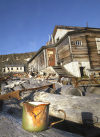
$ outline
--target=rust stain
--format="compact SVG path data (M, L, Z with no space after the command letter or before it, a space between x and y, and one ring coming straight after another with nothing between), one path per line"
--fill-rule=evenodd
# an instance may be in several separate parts
M26 112L31 116L33 123L36 127L39 127L45 123L46 119L47 116L45 112L46 112L46 108L47 104L41 104L37 106L34 106L28 103L24 103L25 109Z

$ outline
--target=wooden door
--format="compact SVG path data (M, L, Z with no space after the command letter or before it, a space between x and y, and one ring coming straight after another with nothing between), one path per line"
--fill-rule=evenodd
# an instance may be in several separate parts
M55 66L55 48L49 48L51 49L47 49L47 56L48 62L48 66Z

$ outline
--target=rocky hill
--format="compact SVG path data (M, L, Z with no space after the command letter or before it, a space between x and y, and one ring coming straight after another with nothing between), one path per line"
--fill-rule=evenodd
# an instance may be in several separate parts
M2 67L6 66L4 65L18 64L22 64L26 65L28 61L33 57L31 56L34 56L36 52L28 52L30 53L25 53L15 54L1 55L0 56L0 72L2 72Z

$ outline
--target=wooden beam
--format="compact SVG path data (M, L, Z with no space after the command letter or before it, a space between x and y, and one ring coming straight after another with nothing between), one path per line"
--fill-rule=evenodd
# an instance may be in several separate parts
M87 122L89 122L95 126L100 128L100 108L99 110L100 102L100 97L89 97L79 96L81 97L77 96L67 95L65 96L56 94L52 94L44 92L36 92L34 96L34 101L50 102L48 103L50 103L49 114L49 115L63 119L64 118L64 114L63 113L58 111L59 109L64 111L66 115L65 120L71 121L77 123L83 124L83 123L85 119L85 123L86 121L88 125L89 123Z
M17 98L15 99L21 100L21 94L19 93L26 91L24 92L31 90L37 90L44 89L49 87L55 89L55 84L51 84L47 85L39 87L32 88L20 90L15 91L7 93L8 94L0 95L0 100L7 100L13 98Z

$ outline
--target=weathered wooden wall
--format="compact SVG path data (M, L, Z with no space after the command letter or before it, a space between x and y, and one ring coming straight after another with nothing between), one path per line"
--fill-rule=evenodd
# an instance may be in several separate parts
M88 51L89 52L90 64L92 69L99 68L100 68L100 54L98 54L96 42L95 38L100 38L100 33L95 33L97 32L93 33L88 33L86 37L87 41Z
M70 42L69 44L69 38L67 37L60 42L59 43L57 46L58 60L58 62L63 62L63 64L69 63L73 61L77 61L80 62L85 61L89 61L88 51L85 35L83 34L75 34L70 36L70 40L71 44ZM82 45L81 46L77 45L75 45L75 43L77 40L80 41L82 41ZM70 48L70 43L71 45L71 46Z
M33 71L39 71L43 69L43 67L44 69L46 65L45 62L45 56L44 51L45 49L41 51L29 64L29 67L32 68Z
M92 32L88 32L86 33L80 33L74 34L70 36L71 46L72 57L73 61L79 61L77 62L86 61L90 61L91 65L91 68L94 68L99 67L100 69L100 54L98 54L97 49L96 41L95 38L100 38L100 34L98 33ZM57 45L58 61L63 62L71 62L70 58L71 56L69 42L68 37L65 37L64 39L60 41ZM78 41L82 41L82 45L76 45L75 42Z
M57 48L57 61L63 64L71 62L71 55L70 50L69 41L68 37L64 39L58 43Z
M58 42L57 47L57 61L61 63L61 61L63 65L67 64L71 62L77 62L82 63L87 62L86 66L87 66L88 70L89 68L89 64L91 69L100 68L100 54L98 54L96 42L96 38L100 38L100 32L88 31L87 29L87 31L79 33L77 32L78 33L73 33L70 35L65 37L61 40ZM81 41L82 43L82 45L78 45L77 46L76 41Z
M80 77L81 76L80 67L84 67L85 73L85 74L89 76L90 74L91 73L87 70L91 69L100 68L100 54L98 54L98 52L96 42L96 38L100 38L100 32L88 31L87 29L86 31L77 33L72 33L68 36L63 37L56 45L57 47L57 62L62 64L65 68L68 71L73 75ZM77 41L81 42L83 44L76 44ZM72 68L75 67L76 69L76 70Z
M38 56L38 70L41 70L45 68L45 62L44 49Z
M88 50L85 36L84 34L74 34L76 35L72 35L70 39L71 41L71 48L73 61L84 62L89 61ZM82 43L82 45L76 45L75 42L77 41L81 41Z

